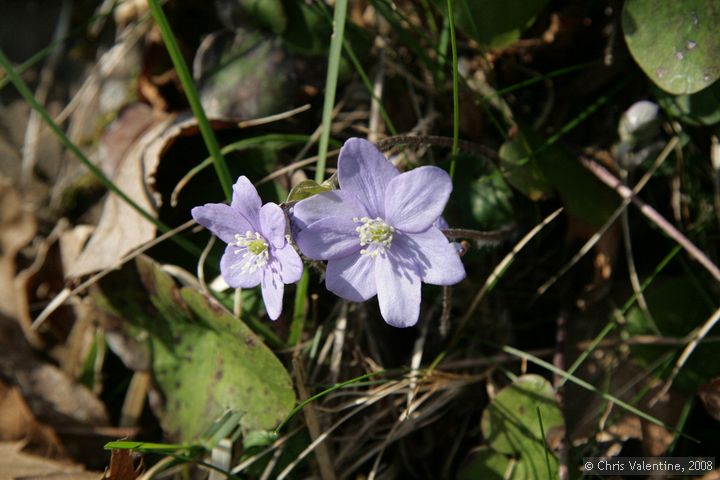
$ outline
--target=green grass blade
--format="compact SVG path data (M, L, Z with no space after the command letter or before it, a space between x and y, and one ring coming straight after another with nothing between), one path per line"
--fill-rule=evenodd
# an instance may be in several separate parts
M153 224L164 233L171 229L145 210L120 189L94 164L90 161L80 149L53 120L47 111L37 100L24 82L17 73L5 55L4 51L0 48L0 65L5 71L8 78L31 108L38 112L42 119L59 139L66 148L73 153L90 172L94 176L110 191L115 194L144 218ZM182 247L194 255L200 255L200 249L193 244L180 237L175 236L171 238Z
M385 370L381 370L368 373L334 385L308 398L296 406L280 424L275 430L276 433L280 432L285 425L300 411L307 405L312 402L334 391L351 385L358 384L364 380L385 373Z
M309 285L309 271L306 267L297 286L294 302L293 318L290 326L290 330L287 343L291 346L295 346L300 341L305 322L306 304L307 292Z
M453 0L447 0L447 4L452 58L453 97L453 142L451 152L451 160L449 172L451 178L453 178L455 170L459 139L459 95L458 90L459 86L458 71L458 65L457 46L454 19L454 15Z
M342 48L343 47L344 31L347 12L348 0L337 0L334 7L333 26L328 62L328 68L326 80L325 93L322 116L322 130L319 145L319 154L315 179L317 183L322 183L324 180L326 161L332 117L332 112L334 107Z
M559 368L533 355L514 348L509 346L501 347L504 352L535 364L553 373L558 375L579 386L587 390L599 395L606 400L612 402L621 408L643 419L677 433L690 440L698 442L698 440L679 431L674 427L644 412L630 404L616 397L605 392L601 391L591 384L579 378L574 376Z
M178 75L191 108L198 122L198 126L209 153L212 158L221 185L228 201L230 201L232 194L232 179L224 158L221 153L219 145L201 103L194 83L166 17L157 0L148 0L151 12L159 28L164 42Z
M543 423L539 405L535 407L538 419L542 441L543 441L543 448L545 455L545 460L547 468L548 475L548 479L553 479L552 471L550 463L548 447L548 443L546 437Z

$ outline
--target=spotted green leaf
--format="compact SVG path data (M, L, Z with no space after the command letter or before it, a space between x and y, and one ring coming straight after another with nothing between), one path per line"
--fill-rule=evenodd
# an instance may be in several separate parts
M279 360L243 322L235 318L214 300L190 287L178 288L173 279L149 258L140 256L133 268L127 267L103 280L94 296L100 308L110 315L133 326L137 341L147 341L152 353L151 368L156 384L164 396L165 404L160 413L161 425L170 438L181 441L195 441L213 422L229 409L240 413L239 422L244 430L272 430L288 413L296 402L289 375Z
M717 27L720 22L720 2L713 0L677 0L667 1L645 0L626 0L622 15L622 25L625 38L631 54L648 77L662 89L673 94L691 94L706 88L720 77L720 37L717 33Z
M546 454L548 440L557 437L564 427L563 415L555 399L554 391L549 382L539 375L529 374L520 377L514 382L501 390L484 411L481 422L483 435L492 450L515 459L517 463L513 466L512 479L523 479L546 478L550 462L550 472L557 472L557 459L553 453ZM493 468L497 469L501 466L498 457L488 455L488 462L492 461ZM538 413L543 420L541 429Z

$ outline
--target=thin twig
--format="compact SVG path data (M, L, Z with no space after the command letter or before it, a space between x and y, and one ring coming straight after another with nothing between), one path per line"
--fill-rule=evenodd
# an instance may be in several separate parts
M555 352L553 358L553 365L560 370L565 370L565 350L567 338L567 334L568 312L564 309L558 315L556 321ZM569 476L568 457L569 449L567 433L563 433L560 442L558 453L558 475L560 480L568 480ZM565 410L565 390L563 384L563 378L556 374L554 376L555 397L559 408L563 415Z
M654 223L667 235L683 247L689 255L699 263L713 276L716 281L720 283L720 269L696 246L653 208L637 197L633 191L623 185L615 176L602 166L593 161L586 159L581 159L581 163L600 180L611 188L624 199L630 201L650 220Z
M537 296L542 295L561 277L566 273L582 258L591 250L604 234L613 224L630 203L630 199L624 199L623 201L610 216L603 225L586 242L572 258L553 276L537 289ZM669 155L678 142L678 138L674 137L668 143L656 159L654 163L635 186L633 190L636 194L640 192Z
M515 232L516 228L515 225L495 230L482 231L467 229L462 229L450 228L441 230L447 238L454 239L460 239L458 238L471 239L480 242L498 242L506 239L511 236L511 234Z
M299 107L275 114L274 114L259 118L241 121L237 124L239 128L245 128L267 124L286 119L310 109L310 104L306 104Z
M31 328L36 331L48 317L51 314L69 298L81 292L101 279L108 274L118 269L125 263L131 260L161 242L187 229L196 224L195 220L189 220L189 221L175 228L164 233L158 237L148 242L122 257L112 266L94 275L84 282L72 290L65 288L56 296L38 316L32 324Z
M465 314L460 321L455 335L451 344L453 344L459 339L459 335L477 308L487 292L492 289L501 276L514 260L516 256L542 229L553 221L563 210L563 208L559 208L549 215L541 222L528 232L513 248L494 269L474 298Z
M650 406L652 406L669 391L676 377L696 348L700 342L708 333L720 320L720 308L718 308L696 332L690 341L683 350L675 365L671 374L663 386L650 402Z
M335 476L331 460L333 456L327 445L324 443L318 446L316 453L317 462L319 466L321 478L324 480L335 480ZM305 387L306 377L302 363L296 349L296 353L293 357L293 374L300 402L304 402L310 397ZM306 425L310 434L311 439L316 440L320 435L322 430L315 407L312 403L307 403L303 410Z
M69 28L73 6L73 0L63 0L57 24L53 36L53 42L58 42L58 46L52 50L47 59L45 64L41 70L39 83L35 93L36 100L43 106L46 102L51 88L54 83L56 67L64 52L65 44L59 41L65 37ZM21 184L27 185L31 179L37 158L37 149L42 121L41 115L35 110L31 110L26 129L24 145L22 154Z
M638 305L649 324L656 334L659 334L660 332L649 309L643 292L641 283L636 269L633 252L632 242L630 232L628 213L627 208L623 208L620 218L623 240L629 277L634 294L637 300ZM627 185L627 172L623 170L623 180L625 185Z
M398 145L404 145L415 148L423 146L437 146L441 147L452 148L453 143L453 139L450 137L427 135L398 135L383 139L376 144L377 148L382 151L386 151ZM499 159L498 153L494 149L472 142L464 140L458 140L458 149L466 153L472 153L484 156L493 160Z

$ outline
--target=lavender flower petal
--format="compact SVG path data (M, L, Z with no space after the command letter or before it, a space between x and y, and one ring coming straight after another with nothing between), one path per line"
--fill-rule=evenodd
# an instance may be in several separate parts
M357 302L361 302L372 298L377 292L374 270L374 259L368 255L352 254L345 257L333 259L328 261L326 273L326 287L332 292L344 299Z
M419 274L389 251L387 255L379 255L375 260L375 277L377 288L377 292L380 309L383 318L389 325L401 328L414 326L417 322L419 315L421 299L421 280Z
M370 217L385 217L385 193L391 180L399 175L398 171L373 144L365 140L357 138L351 138L345 142L341 150L338 161L338 178L341 190L354 194L367 209Z
M355 229L358 225L349 217L328 217L312 223L298 234L296 242L301 251L309 258L317 260L327 260L346 256L361 249L358 235Z
M259 215L259 222L260 232L268 242L278 249L286 243L285 234L286 221L285 216L281 208L277 205L273 203L267 203L261 207Z
M303 263L296 251L288 242L281 248L275 249L272 254L274 257L274 265L271 267L278 272L284 284L299 282L303 269Z
M258 226L258 216L261 205L261 200L255 188L246 176L240 176L233 186L233 192L231 204L230 206L241 211L245 214L248 221L256 227Z
M443 212L452 190L452 183L448 174L439 168L430 166L424 166L402 174L394 178L388 185L388 193L385 199L386 220L396 228L408 232L417 232L424 231L434 223Z
M398 255L414 259L423 282L435 285L453 285L464 279L466 275L465 270L455 245L451 243L439 229L432 227L424 232L418 233L410 233L396 236L393 243L393 248Z
M261 290L264 304L268 315L272 320L276 320L282 311L282 302L284 291L284 284L279 274L268 268L264 270L263 269Z
M296 227L302 229L317 221L331 216L354 217L363 217L368 215L366 209L355 199L354 195L343 191L336 190L322 193L300 201L293 207L292 220Z
M225 204L216 203L218 204L207 204L203 206L195 207L191 210L192 217L201 225L208 229L226 243L232 243L235 239L235 235L239 233L243 234L249 230L253 230L253 226L248 221L239 211Z
M243 269L244 261L241 254L235 254L240 249L232 245L228 245L221 259L220 264L221 275L228 285L233 288L252 288L256 286L261 282L262 276L262 270L258 269L251 271Z

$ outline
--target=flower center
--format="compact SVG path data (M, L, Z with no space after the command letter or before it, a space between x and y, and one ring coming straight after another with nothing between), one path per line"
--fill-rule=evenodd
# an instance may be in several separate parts
M360 249L362 255L366 254L375 258L378 254L385 254L386 250L390 248L392 243L394 228L386 223L380 218L371 219L367 217L358 218L356 216L352 221L362 224L355 229L359 236L360 245L367 248Z
M237 255L242 253L242 260L231 267L233 268L241 267L241 272L245 273L249 272L252 273L266 265L269 257L268 244L262 236L257 232L246 231L245 235L235 234L236 241L229 244L238 247L234 252Z

